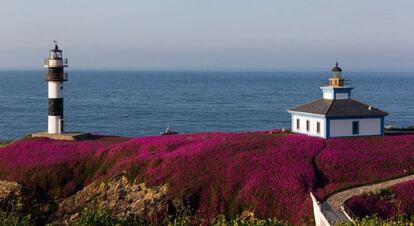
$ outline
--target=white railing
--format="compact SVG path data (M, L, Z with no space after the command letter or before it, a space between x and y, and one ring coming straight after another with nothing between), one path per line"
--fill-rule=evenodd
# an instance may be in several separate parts
M341 205L341 209L344 214L350 221L354 223L355 221L353 220L358 218L357 217L355 213L350 209L346 203L342 203Z
M352 85L352 81L350 80L344 80L343 85L345 87L351 87ZM321 85L321 87L330 86L330 83L328 82L323 82Z
M45 68L52 67L67 67L68 65L68 60L67 58L57 59L53 59L47 58L45 59L44 60L44 66Z
M63 66L66 67L68 66L68 58L64 58L62 59L63 63Z

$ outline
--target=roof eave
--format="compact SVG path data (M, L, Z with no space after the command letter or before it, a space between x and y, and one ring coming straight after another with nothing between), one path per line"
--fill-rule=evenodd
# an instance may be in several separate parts
M291 110L291 109L287 111L290 113L296 113L308 115L314 115L323 116L327 116L324 114L317 113L307 112L301 111Z
M340 117L347 118L345 117L353 118L362 117L360 118L367 117L384 117L388 115L389 114L380 114L364 115L360 115L356 114L352 115L339 115L337 114L333 115L329 115L329 114L325 116L330 117Z

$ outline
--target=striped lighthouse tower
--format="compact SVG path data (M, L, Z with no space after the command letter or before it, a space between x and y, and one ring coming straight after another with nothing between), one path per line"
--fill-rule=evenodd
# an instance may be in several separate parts
M45 79L48 83L48 134L61 134L64 132L63 101L64 96L63 93L63 84L67 79L67 73L64 72L64 68L68 66L68 60L63 58L62 57L62 52L59 48L56 41L54 41L54 48L49 51L49 57L45 59L44 63L45 71Z

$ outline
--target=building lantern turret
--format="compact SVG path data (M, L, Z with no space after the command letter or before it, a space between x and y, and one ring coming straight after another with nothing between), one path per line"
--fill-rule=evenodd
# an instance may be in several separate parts
M323 98L326 99L350 99L351 97L351 92L353 88L347 84L342 74L342 70L339 66L338 61L335 66L331 69L332 74L328 81L328 84L324 86L320 87L323 93Z
M336 66L332 68L332 74L330 78L329 79L329 86L338 87L343 87L344 85L344 80L342 76L342 69L338 66L338 62L336 62Z

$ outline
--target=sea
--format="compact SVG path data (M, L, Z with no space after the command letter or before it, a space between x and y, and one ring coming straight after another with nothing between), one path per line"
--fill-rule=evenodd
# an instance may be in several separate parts
M77 131L108 135L115 135L132 137L157 135L168 126L183 133L206 132L218 131L223 132L260 131L290 127L290 117L288 109L321 97L322 93L319 87L329 78L331 72L217 72L175 71L69 71L69 81L64 83L64 115L66 131ZM0 140L9 140L18 138L34 132L47 131L47 116L48 112L47 89L43 71L0 71ZM377 107L390 113L384 124L396 127L404 127L414 125L414 72L344 72L344 77L352 82L354 89L352 93L353 98Z

